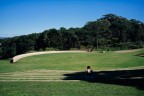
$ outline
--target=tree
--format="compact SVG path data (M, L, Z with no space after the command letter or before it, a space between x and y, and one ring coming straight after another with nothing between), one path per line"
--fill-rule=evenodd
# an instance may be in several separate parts
M50 46L50 43L49 45L47 34L48 30L45 30L44 32L40 34L40 35L36 41L36 50L40 50L41 49L45 50L46 48Z
M110 20L111 26L110 25L109 29L111 33L111 37L110 35L111 39L111 43L112 45L110 46L117 47L115 46L119 47L117 46L121 47L119 46L123 45L127 46L124 44L131 42L131 35L132 31L133 31L131 22L127 19L123 17L112 14L107 14L106 16L105 14L103 18L108 20L109 22Z
M99 44L102 42L97 42L100 40L98 39L105 38L105 35L106 37L109 30L110 22L108 20L104 19L98 19L97 21L93 22L89 22L85 25L85 29L92 34L89 36L91 36L91 40L88 40L94 43L92 44L97 46L95 47L98 49L99 48Z
M132 29L134 29L130 32L132 32L131 35L131 37L132 41L136 42L137 41L141 41L142 40L141 36L142 37L144 33L144 27L143 29L144 24L141 22L137 20L133 19L130 20L130 21L132 25Z
M12 57L16 55L16 45L14 41L13 43L13 40L9 38L7 39L6 39L3 41L1 46L2 50L2 58L7 58Z
M56 49L61 49L62 45L61 42L62 44L61 38L61 34L55 29L50 29L48 33L47 34L49 45L49 47L52 47Z

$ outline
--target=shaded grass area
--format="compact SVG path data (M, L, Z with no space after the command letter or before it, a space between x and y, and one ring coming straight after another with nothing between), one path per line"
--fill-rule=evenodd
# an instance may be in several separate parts
M92 76L88 78L87 77L85 73L86 72L79 72L64 74L64 76L68 76L63 80L78 80L90 82L94 83L98 83L113 84L119 85L130 86L137 88L141 90L144 90L144 69L139 69L135 70L123 70L107 71L99 71L93 72Z
M141 53L139 54L134 55L137 56L144 57L144 53Z
M58 70L69 70L80 71L85 70L85 67L89 65L90 66L94 69L92 70L102 70L111 69L126 68L130 67L143 66L144 64L144 58L140 56L136 56L136 54L144 53L144 50L141 51L129 53L118 53L112 52L100 53L96 52L88 53L65 53L49 54L34 56L24 58L13 64L11 64L10 65L9 60L0 60L0 71L1 73L6 72L22 71L27 70L41 69Z
M31 81L36 82L34 81L45 82L49 82L54 81L56 82L61 81L65 82L66 81L84 81L92 83L98 83L113 84L118 85L131 86L139 89L140 90L144 90L144 69L136 69L134 70L122 70L104 71L94 71L92 75L88 78L86 77L88 77L84 71L81 72L77 71L69 71L51 70L36 70L21 72L1 73L0 76L0 82L12 82Z
M139 89L128 86L123 86L110 84L96 83L92 83L81 81L79 82L0 82L0 95L3 96L143 96L144 92L144 91L140 90L137 90Z

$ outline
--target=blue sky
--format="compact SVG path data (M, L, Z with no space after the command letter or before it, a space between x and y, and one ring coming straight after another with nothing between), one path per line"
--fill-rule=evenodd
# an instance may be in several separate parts
M58 29L61 27L69 28L72 27L81 27L85 25L87 21L92 21L96 20L100 18L104 15L110 13L125 17L129 19L136 19L141 21L144 22L144 0L0 0L0 37L10 37L22 35L25 35L33 33L39 33L51 28L55 28Z

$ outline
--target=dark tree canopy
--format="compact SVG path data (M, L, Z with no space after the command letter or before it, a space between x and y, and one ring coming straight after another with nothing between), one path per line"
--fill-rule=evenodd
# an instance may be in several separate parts
M27 35L20 36L9 38L0 39L0 58L7 58L12 57L16 55L32 51L51 50L58 50L83 49L107 50L113 50L128 49L143 48L144 46L144 23L140 21L133 19L129 20L126 18L112 14L107 14L102 17L103 18L98 19L95 21L90 21L86 23L83 27L79 28L71 28L67 29L63 27L59 29L52 29L46 30L41 33L37 34L35 33Z

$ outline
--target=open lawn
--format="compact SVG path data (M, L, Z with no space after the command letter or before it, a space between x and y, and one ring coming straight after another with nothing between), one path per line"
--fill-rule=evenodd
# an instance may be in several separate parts
M88 53L60 53L40 55L27 57L20 60L13 64L9 64L9 60L0 60L0 71L1 73L6 72L11 72L29 70L41 69L58 70L68 70L81 71L85 70L86 66L90 65L93 69L94 70L104 70L111 69L126 68L130 67L143 66L144 64L144 58L140 56L134 56L137 54L144 53L144 50L142 50L142 51L126 53L117 53L113 52L101 53L96 52Z
M9 64L9 60L0 60L0 96L143 96L144 92L143 81L144 76L142 72L144 68L144 58L143 56L144 50L139 51L127 53L119 53L111 52L101 53L97 52L87 53L63 53L49 54L33 56L28 57L21 59L17 62L13 64ZM84 80L84 74L83 72L89 64L95 72L95 82ZM130 71L126 70L116 71L115 70L111 71L105 71L103 70L118 69L123 69L121 68L139 69L141 70L134 70Z
M110 84L96 83L92 83L80 81L81 82L1 82L0 85L0 95L3 96L143 96L144 92L142 90L132 87L126 86L114 85Z

